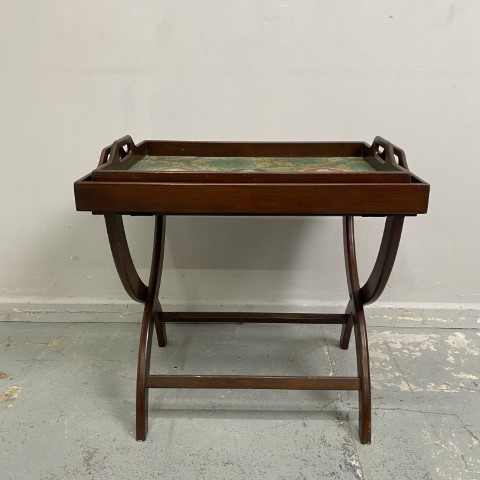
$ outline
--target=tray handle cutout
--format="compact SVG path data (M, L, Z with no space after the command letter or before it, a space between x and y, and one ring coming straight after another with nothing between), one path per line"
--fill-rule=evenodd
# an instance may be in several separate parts
M110 156L107 162L114 164L121 162L127 158L132 152L136 146L133 141L130 135L126 135L113 142L111 146Z
M387 162L393 165L399 164L403 169L409 170L406 158L405 152L400 148L383 138L384 137L377 136L374 140L372 146L375 156L384 162Z
M114 164L122 162L125 159L131 154L133 150L136 150L136 146L132 139L130 135L126 135L113 142L113 144L104 148L101 153L98 165L99 166L106 164Z
M99 167L102 165L110 162L111 156L112 145L105 147L101 152L98 164L98 168Z

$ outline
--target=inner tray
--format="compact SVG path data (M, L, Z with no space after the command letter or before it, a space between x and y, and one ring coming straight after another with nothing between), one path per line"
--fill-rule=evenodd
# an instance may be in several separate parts
M370 164L374 160L361 157L231 157L207 156L203 157L195 156L162 156L146 155L133 158L134 163L126 170L144 172L191 172L226 173L322 173L365 172L374 172L377 170Z
M409 183L411 179L410 172L401 167L392 157L362 142L278 143L173 142L157 141L146 141L136 145L127 136L121 144L115 143L103 152L99 167L92 172L92 181L153 182L276 183Z

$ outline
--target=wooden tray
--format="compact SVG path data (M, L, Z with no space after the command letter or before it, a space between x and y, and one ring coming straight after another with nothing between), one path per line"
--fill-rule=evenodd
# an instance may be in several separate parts
M378 136L370 146L362 142L274 143L191 142L145 141L136 146L130 136L124 136L102 151L98 168L74 184L77 209L96 213L159 214L205 214L362 215L417 214L427 212L429 185L414 175L409 170L403 150Z

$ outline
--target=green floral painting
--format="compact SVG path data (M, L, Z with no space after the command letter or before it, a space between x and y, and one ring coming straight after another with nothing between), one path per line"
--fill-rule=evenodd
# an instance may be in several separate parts
M130 170L148 172L190 172L245 173L316 173L331 172L335 173L350 172L372 172L376 170L362 157L205 157L183 156L147 156L143 157L130 168Z

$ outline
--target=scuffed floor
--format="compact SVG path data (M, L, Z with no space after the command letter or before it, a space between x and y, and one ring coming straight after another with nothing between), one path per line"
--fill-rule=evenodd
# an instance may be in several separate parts
M150 397L150 428L146 443L137 443L134 438L136 360L139 324L15 323L0 322L0 478L7 479L283 479L480 479L480 333L477 329L377 328L369 330L373 393L373 442L369 447L358 442L357 395L353 392L210 390L152 390ZM355 375L354 345L346 352L338 348L339 327L283 325L168 325L169 344L166 349L153 348L152 373L183 373L295 375Z

